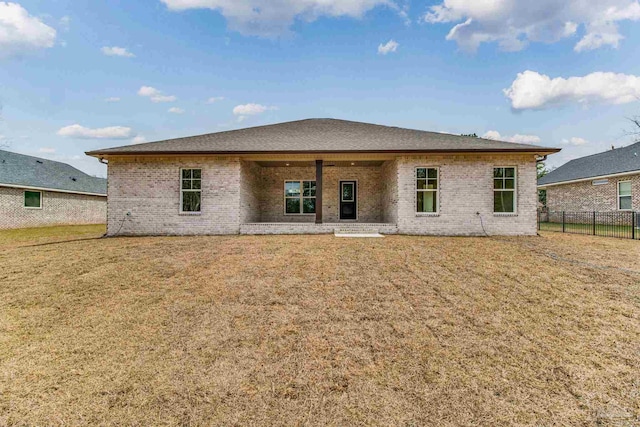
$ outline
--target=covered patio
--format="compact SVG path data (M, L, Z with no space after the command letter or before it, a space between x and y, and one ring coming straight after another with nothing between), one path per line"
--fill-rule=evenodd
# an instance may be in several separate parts
M280 159L243 159L241 170L241 234L314 234L331 233L337 230L344 232L377 232L388 234L397 233L397 167L394 159L294 159Z

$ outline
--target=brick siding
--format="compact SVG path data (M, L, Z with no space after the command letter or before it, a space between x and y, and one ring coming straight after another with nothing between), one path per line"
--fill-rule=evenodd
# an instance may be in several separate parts
M450 155L450 156L404 157L398 158L398 228L400 234L451 235L484 235L484 230L491 235L533 235L537 233L536 205L537 201L536 174L536 164L534 155ZM493 169L500 166L517 166L517 208L515 214L494 214L493 195ZM416 188L415 167L439 167L439 211L437 215L416 213Z
M382 204L383 183L381 175L381 167L337 167L325 166L323 170L323 222L339 222L339 181L357 181L357 205L358 217L355 222L364 223L379 223L384 221L384 212ZM260 217L259 222L291 222L315 222L315 214L297 215L284 215L284 182L288 180L310 180L315 181L315 166L312 167L259 167L257 171L260 175Z
M512 155L458 155L422 157L416 156L401 157L377 167L324 167L323 219L326 224L339 222L339 180L358 180L358 223L394 223L401 234L466 235L483 235L479 211L488 234L505 235L531 235L536 233L536 207L537 197L535 156L527 154ZM129 158L125 157L112 158L109 163L109 193L108 234L235 234L242 231L242 223L265 222L265 233L283 232L280 223L313 223L316 215L284 215L284 180L315 180L315 167L262 167L252 162L241 161L238 157L194 157ZM516 166L518 182L517 213L509 215L493 214L493 170L494 166ZM415 213L416 197L415 168L419 166L436 166L440 169L439 214L427 216ZM202 212L197 215L180 215L180 168L202 168ZM290 226L292 232L309 229L303 224Z
M42 191L42 209L28 209L24 207L24 189L0 187L0 229L6 229L78 224L97 224L106 222L106 214L107 202L106 197L65 193L46 191Z
M640 211L640 173L622 177L608 178L608 184L594 185L591 180L568 184L554 185L547 187L547 206L550 211L566 211L581 212L586 211L609 212L618 210L618 181L632 181L632 206L634 211Z
M131 158L124 157L111 159L108 168L108 235L186 235L209 234L235 234L239 232L240 216L240 160L235 158L201 157ZM196 168L202 170L202 199L201 214L180 214L180 168Z

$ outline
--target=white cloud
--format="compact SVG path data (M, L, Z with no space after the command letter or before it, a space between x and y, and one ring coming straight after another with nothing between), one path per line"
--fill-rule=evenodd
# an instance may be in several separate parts
M47 147L41 147L38 151L39 153L52 154L56 152L56 150L55 148Z
M110 97L105 99L105 102L111 103L118 102L121 100L119 97Z
M134 57L136 56L132 53L126 48L113 46L114 47L106 47L106 46L101 48L102 53L105 55L109 56L130 57Z
M583 138L577 137L573 137L569 139L564 139L563 138L562 143L566 145L572 145L577 146L584 145L588 143L588 141Z
M258 104L250 103L249 104L241 105L234 107L233 112L234 115L245 116L253 115L257 115L265 112L271 110L276 110L279 108L272 106L266 106Z
M527 70L517 76L510 88L504 90L506 97L510 99L512 108L517 110L536 109L542 109L569 103L591 104L595 103L622 104L637 101L640 97L640 77L632 75L618 74L607 72L596 72L583 77L557 78L552 79L548 76Z
M145 137L141 135L138 135L132 139L132 143L136 144L141 143L143 143L147 141Z
M185 111L184 109L176 107L173 107L168 110L169 113L179 114L183 114Z
M73 125L61 128L57 133L58 135L71 138L82 139L130 139L133 133L132 129L128 127L118 126L92 129L84 127L78 124Z
M69 31L70 29L71 18L68 16L63 16L59 21L59 25L63 31Z
M36 49L49 48L53 47L56 39L56 30L45 24L39 19L29 14L23 7L16 3L8 2L0 2L0 56L9 56L23 53L29 50Z
M322 16L333 17L345 17L360 18L367 12L375 7L385 5L397 10L399 10L392 0L282 0L265 2L264 0L161 0L170 10L179 11L191 9L209 9L217 11L226 18L231 29L246 35L254 35L266 37L275 37L287 33L290 27L296 19L309 22L313 21Z
M378 47L378 54L385 55L389 53L396 52L397 48L399 47L399 43L396 42L392 39L385 44L380 44Z
M529 42L538 42L553 43L565 38L575 36L582 27L582 37L573 48L577 51L591 50L604 46L617 47L623 37L619 32L617 23L623 21L640 20L640 3L636 0L600 0L596 1L576 0L482 0L478 1L458 0L441 0L440 4L431 7L423 20L429 23L455 23L446 38L455 41L463 50L474 51L483 43L497 42L503 50L512 51L522 50Z
M224 100L225 98L221 96L217 97L210 97L207 101L208 104L211 104Z
M146 97L150 97L159 95L161 92L155 88L148 86L143 86L138 90L138 95Z
M512 136L502 136L499 132L494 130L487 131L482 137L488 139L510 142L524 144L537 144L541 142L541 138L535 135L526 135L516 134Z
M163 96L162 92L155 88L148 86L143 86L138 90L138 95L150 98L151 101L155 103L169 102L173 102L177 100L177 97L164 95Z

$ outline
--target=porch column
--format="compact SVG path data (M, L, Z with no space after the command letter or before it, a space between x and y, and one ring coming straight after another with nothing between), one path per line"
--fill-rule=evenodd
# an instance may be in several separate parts
M315 224L322 224L323 222L322 214L323 208L322 198L323 192L323 160L316 160L316 217Z

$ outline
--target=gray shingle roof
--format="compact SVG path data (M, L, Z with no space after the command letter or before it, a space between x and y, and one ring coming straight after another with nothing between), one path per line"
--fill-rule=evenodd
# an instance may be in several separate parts
M593 155L572 160L551 172L538 180L538 185L545 185L562 182L628 172L637 171L640 173L640 142L628 146Z
M65 163L0 150L0 187L4 184L8 185L33 187L60 190L71 192L76 192L106 195L107 191L107 179L93 177Z
M297 121L196 136L90 151L88 155L96 156L114 154L176 154L199 153L215 154L329 152L461 152L531 152L550 153L560 151L557 149L454 135L332 119L308 119Z

